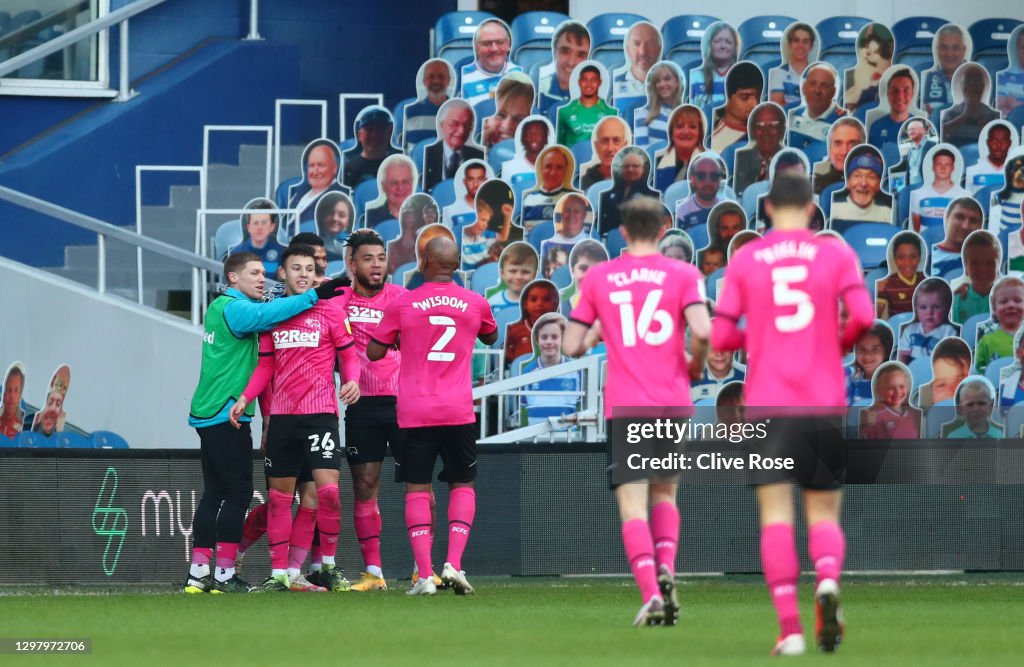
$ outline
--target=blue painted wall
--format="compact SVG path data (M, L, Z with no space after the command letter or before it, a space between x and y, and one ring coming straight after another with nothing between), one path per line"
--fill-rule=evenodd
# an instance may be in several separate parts
M0 183L116 224L134 224L134 168L136 164L200 164L203 124L272 124L274 99L288 97L328 99L330 136L337 136L337 95L341 92L383 92L388 105L414 94L414 78L420 63L428 57L430 28L441 14L456 9L456 0L402 0L398 2L338 2L334 0L261 0L259 29L264 42L239 41L248 33L249 1L170 0L130 21L131 77L141 96L125 104L91 100L0 97L4 121L0 126ZM0 202L0 227L5 228L2 255L38 266L63 265L63 245L95 242L95 236ZM113 54L117 52L117 30L111 32ZM111 64L113 83L118 77L116 58ZM132 0L111 0L113 10Z

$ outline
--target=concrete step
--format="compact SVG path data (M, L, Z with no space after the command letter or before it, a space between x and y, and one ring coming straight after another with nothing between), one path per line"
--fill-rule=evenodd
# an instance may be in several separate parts
M65 250L65 268L74 269L90 269L98 267L98 246L67 246ZM180 261L143 249L142 258L144 271L156 270L171 271L182 271L189 270L187 265ZM114 248L108 247L105 256L108 269L128 269L136 267L137 257L136 248L122 247Z
M267 148L265 145L249 144L244 144L239 147L239 166L256 168L258 166L265 166L267 158ZM271 165L272 167L273 145L271 144L269 153L271 157Z
M151 271L144 267L143 278L144 289L191 289L192 283L191 272L157 270ZM93 288L98 286L98 270L94 268L72 268L61 267L43 269L51 273ZM106 272L106 279L107 289L123 288L131 290L137 290L137 273L133 267L129 268L108 268Z
M200 204L201 192L199 186L185 186L177 185L171 187L170 207L180 209L190 209L194 211L199 208Z

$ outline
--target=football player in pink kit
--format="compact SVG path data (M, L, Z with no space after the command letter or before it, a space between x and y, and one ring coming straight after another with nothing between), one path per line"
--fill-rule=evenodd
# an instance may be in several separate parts
M347 241L347 266L353 280L354 293L348 303L348 316L361 366L359 381L360 399L358 403L347 408L345 418L346 453L352 477L354 496L354 526L366 569L359 581L351 586L354 591L387 590L387 585L382 572L380 541L382 524L377 502L380 480L381 465L390 443L395 458L400 448L396 406L400 355L396 349L389 349L383 359L371 363L365 354L371 335L379 323L388 304L406 292L405 288L386 282L387 258L383 239L374 230L364 229L353 232Z
M385 358L389 348L401 342L402 351L396 412L403 439L397 463L406 485L405 517L419 578L407 594L432 595L436 593L431 556L433 524L431 520L432 478L437 456L441 456L444 466L440 479L450 485L448 554L440 578L461 596L474 593L460 565L475 513L476 440L477 428L473 406L471 368L473 347L476 339L488 345L496 341L498 332L489 304L481 295L453 284L453 277L461 264L457 245L451 240L440 236L427 243L420 265L425 284L389 302L366 350L371 362Z
M616 421L647 415L633 414L626 407L666 408L691 406L689 379L703 372L711 324L702 289L702 277L694 266L662 256L656 248L663 221L662 205L656 200L639 197L622 206L621 230L628 246L623 256L590 269L580 287L580 301L572 311L562 348L566 355L579 356L603 337L608 353L608 370L604 390L610 444ZM674 567L680 527L676 502L678 474L668 474L613 484L620 512L625 550L644 602L634 621L635 625L675 624L679 610L674 585ZM685 325L690 327L693 355L688 363L685 348Z
M752 449L770 457L793 457L795 470L751 471L750 482L755 485L760 509L762 568L781 628L773 655L799 655L805 651L797 597L799 562L794 543L792 483L802 484L808 530L808 549L816 571L816 640L822 651L834 651L843 633L838 584L845 555L845 539L838 521L846 463L842 430L834 424L845 411L843 355L873 322L872 306L854 250L833 238L815 236L808 229L813 197L808 179L797 175L778 175L766 199L774 230L764 238L747 244L730 261L716 310L711 343L715 350L747 349L748 359L745 393L748 417L769 421L766 439L750 442ZM840 326L839 300L848 313L844 328ZM742 317L746 319L745 330L737 327Z
M262 393L273 380L272 393L273 415L267 437L265 470L269 480L267 534L271 555L272 574L261 587L264 591L289 591L289 539L292 527L291 506L297 479L304 461L312 471L317 493L316 523L320 533L323 566L319 579L320 585L334 591L349 590L349 585L334 561L340 529L338 397L348 405L358 400L359 362L345 316L345 303L329 302L282 323L260 337L259 362L249 383L231 411L232 424L243 412L248 402ZM282 261L287 294L302 293L311 288L315 275L314 252L310 246L294 245L285 250ZM334 372L336 360L340 363L344 382L339 393L335 391Z

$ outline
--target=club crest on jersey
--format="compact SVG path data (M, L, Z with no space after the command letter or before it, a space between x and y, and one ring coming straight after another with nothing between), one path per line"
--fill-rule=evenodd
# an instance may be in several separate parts
M320 320L312 317L305 320L305 324L310 327L316 329L320 329L321 325Z
M281 349L307 347L314 348L319 346L321 333L318 331L311 332L295 330L277 330L272 333L275 349Z

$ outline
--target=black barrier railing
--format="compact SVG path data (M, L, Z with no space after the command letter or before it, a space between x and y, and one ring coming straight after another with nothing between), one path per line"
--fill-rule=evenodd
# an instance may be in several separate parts
M0 584L61 583L177 583L186 570L192 534L191 519L203 487L197 450L0 450L0 552L4 558ZM482 575L623 574L629 571L621 546L619 519L606 475L607 454L603 445L480 446L477 513L465 561L468 573ZM1024 485L997 483L993 472L1005 464L1020 467L1021 446L1014 446L993 448L961 449L955 458L931 456L937 449L926 447L917 450L916 465L940 465L942 484L851 484L846 491L842 515L849 545L848 570L1024 570ZM738 479L723 479L718 483L683 484L679 500L682 522L678 568L680 572L756 572L760 569L756 506L752 490ZM404 524L403 488L390 482L394 473L390 459L385 461L379 503L383 519L382 548L386 576L407 578L412 561ZM343 526L338 563L355 575L362 565L351 522L351 485L344 470L342 481ZM442 561L446 546L447 493L438 486L435 561ZM245 558L244 575L253 580L267 575L269 564L264 540ZM880 449L883 459L866 449L850 455L886 462L882 469L894 469L910 447ZM265 497L261 461L254 456L255 504Z

